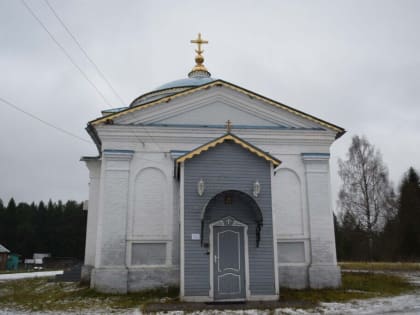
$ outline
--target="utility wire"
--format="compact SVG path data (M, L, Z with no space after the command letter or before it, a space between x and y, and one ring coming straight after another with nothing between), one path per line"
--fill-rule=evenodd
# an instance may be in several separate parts
M46 26L38 17L34 12L27 4L24 0L20 0L30 13L37 21L61 50L70 61L79 71L83 76L90 84L108 105L111 109L112 108L111 104L104 95L99 89L89 78L85 72L81 69L70 55L66 50L51 33ZM69 29L65 26L64 22L60 19L58 15L49 3L45 1L51 10L66 30L74 40L78 46L80 48L87 58L90 61L94 64L97 69L99 74L101 74L101 72L94 62L88 56L77 40L72 34ZM143 128L149 136L151 141L161 150L163 149L154 141L152 136L147 129L147 127L143 127ZM144 144L144 141L136 135L135 136L139 141ZM125 104L123 100L119 97L124 104ZM82 139L86 142L88 140ZM107 83L109 82L104 78ZM113 91L115 90L110 86Z
M89 78L85 72L81 69L70 55L66 50L58 41L52 34L44 24L37 16L34 12L27 4L25 0L21 0L22 3L27 9L30 13L37 21L61 50L70 61L78 70L82 75L88 82L96 91L110 108L112 108L112 104L108 101L104 95L94 83Z
M60 23L76 44L90 63L92 64L95 69L115 95L121 102L123 106L126 104L122 97L120 95L115 89L95 62L90 57L86 51L81 45L80 43L61 18L49 2L48 0L44 0L44 1L49 8Z
M91 144L91 142L73 133L55 125L44 120L38 117L33 114L26 111L22 109L16 105L0 97L0 101L5 104L26 115L50 127L59 131L75 138L84 142Z
M40 118L33 114L26 111L14 104L9 101L5 100L4 98L0 97L0 102L1 102L24 114L44 124L65 134L70 136L87 143L91 144L93 143L73 133L46 121L44 119ZM156 162L155 160L151 160L143 157L138 157L142 160L154 162ZM142 142L140 138L139 140Z

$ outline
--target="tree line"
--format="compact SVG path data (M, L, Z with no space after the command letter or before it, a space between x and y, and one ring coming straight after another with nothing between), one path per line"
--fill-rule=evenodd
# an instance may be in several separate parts
M334 220L337 254L339 260L420 261L420 182L418 173L411 167L404 175L396 192L389 180L388 170L379 151L364 137L354 136L345 160L339 159L339 175L342 181L338 199L338 215L334 215ZM21 255L25 258L31 258L34 252L43 252L50 253L55 257L71 257L83 259L84 255L87 214L82 208L82 204L75 201L57 202L22 203L16 204L13 198L5 206L0 198L0 243L13 252Z
M389 180L387 168L382 159L381 153L364 137L355 136L348 151L346 160L339 159L339 173L342 183L338 198L338 204L339 214L334 216L337 256L339 260L390 261L420 261L420 183L419 176L414 168L410 167L404 175L398 187L396 193Z
M42 201L37 204L20 203L16 204L15 200L12 198L5 206L0 198L0 243L14 253L22 255L22 258L32 258L33 253L50 253L54 257L70 257L83 259L84 255L87 215L87 212L83 210L82 204L75 201L68 201L64 203L60 201L56 202L50 201L46 204Z

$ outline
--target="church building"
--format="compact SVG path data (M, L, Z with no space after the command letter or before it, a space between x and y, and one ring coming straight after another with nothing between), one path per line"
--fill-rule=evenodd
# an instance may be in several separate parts
M186 78L166 83L137 98L127 107L102 111L102 116L88 123L87 130L98 148L99 157L82 157L88 168L90 176L85 260L81 276L98 291L124 293L159 287L176 286L180 287L180 298L185 301L219 301L278 300L280 287L301 288L338 287L341 283L340 269L337 265L331 199L329 158L331 144L345 132L343 128L226 81L212 77L204 65L202 45L208 43L199 36L190 42L197 44L195 65Z

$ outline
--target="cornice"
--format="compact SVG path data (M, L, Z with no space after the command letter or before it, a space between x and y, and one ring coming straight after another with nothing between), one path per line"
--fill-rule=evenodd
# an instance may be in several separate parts
M186 142L199 143L203 139L208 140L212 140L224 134L225 130L221 128L179 128L157 127L149 127L139 128L139 126L126 126L106 125L97 127L97 131L102 141L113 141L120 140L124 142L138 142L139 139L147 143L159 142L162 143ZM251 129L233 129L234 133L243 138L272 142L273 141L299 141L303 142L324 141L333 142L335 138L335 133L322 130L298 130L294 129L290 130Z

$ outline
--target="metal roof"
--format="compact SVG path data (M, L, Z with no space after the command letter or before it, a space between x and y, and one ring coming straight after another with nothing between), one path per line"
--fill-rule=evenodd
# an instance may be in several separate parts
M252 98L254 98L302 117L317 123L327 128L336 132L336 138L338 138L346 132L343 128L306 113L303 112L286 105L240 87L228 82L216 78L215 80L199 86L188 88L187 89L169 96L164 97L139 105L130 107L117 113L113 113L107 116L98 118L89 122L88 125L94 126L132 112L145 109L158 104L164 103L176 98L186 95L188 95L201 90L218 86L223 86L247 95Z
M185 78L173 81L167 83L162 85L155 89L155 91L161 90L178 87L188 87L199 86L213 81L216 80L210 77L188 77L190 78Z
M245 149L269 162L273 163L274 166L277 166L281 164L281 161L267 153L231 133L228 133L216 139L193 150L181 156L176 159L176 163L180 163L184 162L189 159L193 158L210 149L215 147L220 144L226 141L232 141Z
M169 82L156 88L150 92L144 94L135 99L129 106L132 107L144 104L161 98L170 96L183 91L187 89L197 87L214 81L217 79L214 79L209 76L202 76L198 75Z
M0 253L10 253L10 252L7 248L0 244Z

